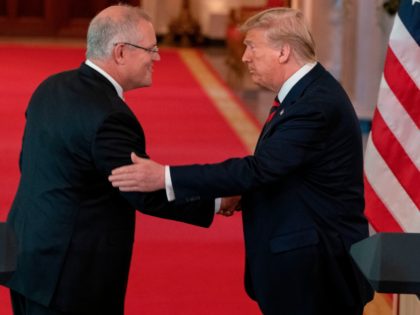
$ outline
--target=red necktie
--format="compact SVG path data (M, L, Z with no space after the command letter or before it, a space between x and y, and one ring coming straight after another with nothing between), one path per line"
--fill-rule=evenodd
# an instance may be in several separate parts
M274 116L276 111L280 106L280 101L279 103L278 97L276 97L273 102L273 104L270 110L269 116L267 117L266 124L270 122Z

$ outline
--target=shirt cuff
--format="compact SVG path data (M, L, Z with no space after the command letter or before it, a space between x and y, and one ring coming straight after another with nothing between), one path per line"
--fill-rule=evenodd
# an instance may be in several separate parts
M174 201L175 199L175 195L172 183L170 172L170 168L167 164L165 167L165 188L168 201Z
M221 209L220 210L221 206L221 198L216 198L215 201L215 213L218 213Z

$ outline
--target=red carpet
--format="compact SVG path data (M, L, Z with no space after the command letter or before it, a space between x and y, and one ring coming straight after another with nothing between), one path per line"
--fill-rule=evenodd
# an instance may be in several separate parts
M138 218L135 247L126 302L126 315L199 314L260 314L256 305L246 295L243 288L243 241L240 214L227 218L218 216L209 230L154 218L139 214ZM155 65L153 87L130 92L126 96L127 103L132 107L146 131L148 153L157 161L174 164L219 161L228 157L246 155L247 151L180 58L175 49L161 52L162 60ZM29 47L15 45L1 46L0 56L0 152L0 222L5 220L18 183L18 158L24 123L24 112L31 93L46 76L59 71L77 67L84 59L83 49L69 48ZM7 290L0 286L0 315L11 315L11 310Z

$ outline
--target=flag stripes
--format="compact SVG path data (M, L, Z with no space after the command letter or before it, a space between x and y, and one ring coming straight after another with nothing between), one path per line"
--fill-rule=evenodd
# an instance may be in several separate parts
M398 141L398 140L391 132L379 112L376 112L374 119L375 123L372 127L372 140L375 144L377 150L382 157L386 160L387 166L392 172L397 179L404 188L409 196L414 202L418 209L420 206L420 195L419 193L420 173L416 166L415 166Z
M405 109L415 123L417 128L420 128L420 106L417 105L420 104L420 92L415 83L408 74L399 61L396 56L391 49L388 49L388 53L384 70L384 74L386 81L389 85L392 91L395 95L400 103ZM408 90L411 93L407 93Z
M419 153L420 137L419 131L415 124L404 108L399 102L388 86L386 80L382 79L381 83L380 94L378 99L378 103L373 122L375 122L376 111L378 111L393 134L398 140L404 149L418 169L420 168L420 157Z
M374 230L379 231L381 228L390 231L399 232L403 232L401 227L388 210L376 193L372 188L369 183L366 177L364 178L365 184L365 194L370 195L370 201L375 207L370 207L366 209L366 214L370 219L371 224Z
M390 35L389 46L398 58L403 67L407 72L416 84L418 87L420 84L420 68L415 61L420 61L419 43L417 43L408 31L401 20L400 16L398 14L395 18L393 28Z
M420 93L419 89L420 81L420 3L404 0L400 3L400 9L391 32L384 70L384 74L381 81L377 105L372 123L372 130L368 140L365 156L365 188L366 206L365 211L374 229L381 232L420 232L420 158Z
M370 195L366 195L366 214L374 226L379 224L374 222L377 216L373 217L370 215L379 209L379 205L374 202L378 197L385 206L387 210L394 218L403 231L411 232L420 231L420 212L409 196L404 188L397 179L389 168L385 161L379 153L372 141L372 137L368 138L369 158L365 159L365 175L367 180L372 188L372 190L376 195L373 199ZM389 226L380 226L379 231L394 231L389 229Z

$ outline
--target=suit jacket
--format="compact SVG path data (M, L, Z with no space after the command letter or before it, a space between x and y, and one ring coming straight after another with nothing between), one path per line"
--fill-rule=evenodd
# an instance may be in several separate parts
M121 193L112 187L107 178L115 167L130 163L130 151L145 156L145 137L141 126L132 112L118 95L111 83L99 73L83 63L79 69L54 75L43 82L32 95L26 114L26 123L20 160L21 177L17 193L8 217L8 224L15 230L19 245L19 253L16 272L6 285L31 300L64 311L82 311L94 314L122 314L135 230L135 209L153 215L206 227L210 225L214 214L214 201L167 203L164 190L153 194L133 193Z
M351 103L342 87L321 65L319 63L291 89L272 120L263 128L254 155L243 158L233 158L218 164L171 167L171 176L176 198L242 195L243 222L246 250L246 268L245 281L248 294L257 301L264 314L336 314L335 306L362 307L372 296L372 291L353 263L349 255L349 249L352 244L368 236L368 225L364 216L362 144L359 124Z

